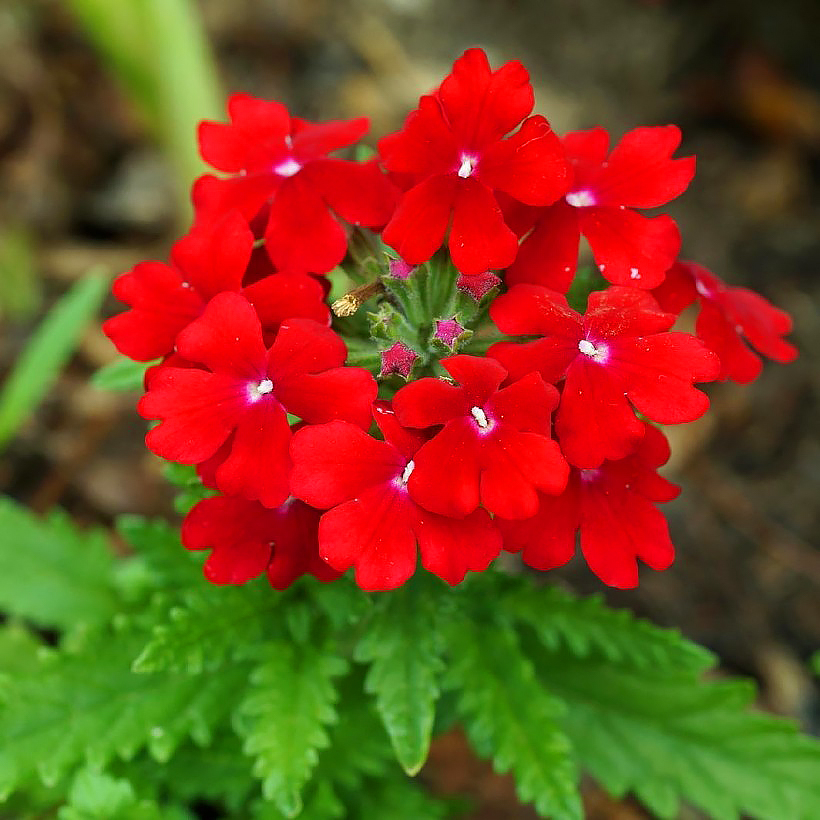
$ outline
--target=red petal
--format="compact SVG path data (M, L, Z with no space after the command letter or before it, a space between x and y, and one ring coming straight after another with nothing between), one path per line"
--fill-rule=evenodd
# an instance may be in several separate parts
M382 240L393 248L411 265L417 265L427 261L442 244L457 196L458 180L454 175L430 177L409 190L401 199L391 219L382 233Z
M685 265L677 262L666 273L663 282L653 290L652 294L662 309L670 313L679 314L696 300L698 295L693 277Z
M758 293L743 287L730 287L717 299L728 315L742 328L742 333L751 345L762 354L775 361L785 363L793 361L798 355L797 349L791 344L780 337L790 332L792 328L792 318L785 312L775 307Z
M289 494L288 480L290 467L289 450L291 434L285 411L273 396L267 395L249 405L239 421L231 443L230 454L216 470L215 479L218 489L228 495L237 495L260 502L264 506L274 508L284 503Z
M343 259L347 249L347 240L344 229L331 214L318 193L302 173L285 179L281 184L271 205L269 219L265 234L266 247L273 264L280 270L323 273L331 270Z
M294 375L275 383L275 395L289 412L312 424L319 424L336 420L347 421L365 430L369 428L372 419L371 406L377 395L378 387L371 373L364 368L354 367L339 367L319 373Z
M603 276L614 284L643 288L654 288L662 283L665 273L675 261L681 245L680 233L673 219L665 214L652 218L645 217L629 209L605 207L578 208L580 229L589 242L597 265Z
M252 304L256 311L264 331L275 332L284 321L293 318L303 318L313 320L325 326L330 325L330 311L324 300L324 291L320 283L310 276L303 274L286 274L282 273L267 276L242 290L242 294Z
M400 424L390 403L382 400L374 402L372 410L375 421L386 442L398 450L406 460L410 460L422 444L427 440L426 436L417 430L406 427Z
M138 405L138 411L145 419L162 419L161 423L149 431L145 443L152 452L169 460L187 464L196 464L212 456L234 428L247 407L247 386L233 377L208 373L198 369L185 369L159 366L152 375L150 388Z
M179 332L199 315L204 305L203 299L195 290L185 287L180 273L169 266L156 262L147 262L136 265L133 270L118 277L113 286L114 295L121 301L133 308L106 321L102 328L121 353L139 361L149 361L172 352Z
M555 431L563 452L570 464L584 468L598 467L606 459L620 459L632 453L644 434L644 426L635 416L624 395L624 391L612 378L609 364L602 365L580 355L568 370L555 422Z
M696 337L685 333L671 332L648 336L613 340L610 345L610 357L607 368L638 411L648 418L663 424L674 424L693 421L705 413L709 405L708 397L692 386L693 382L713 381L719 375L720 364L717 356L706 348Z
M549 205L566 192L569 172L565 153L560 141L542 116L534 116L527 119L515 134L488 147L481 157L477 167L476 177L490 188L503 191L519 201L529 205Z
M652 334L668 330L675 322L675 316L660 310L658 305L652 296L644 291L623 287L613 286L601 291L597 291L590 294L587 311L584 317L584 328L597 340L615 337Z
M436 425L442 424L452 418L465 415L469 412L471 405L463 389L436 378L424 378L401 387L393 399L393 408L401 424L415 428L426 428Z
M730 379L740 384L748 384L755 380L762 371L762 360L750 350L719 306L710 300L703 300L700 313L696 323L697 336L719 357L721 363L720 380Z
M479 504L479 461L475 445L476 435L466 418L458 418L446 423L442 430L421 447L413 459L415 468L409 478L407 486L413 500L426 509L449 517L462 518L475 510Z
M525 283L540 285L565 294L572 283L576 271L580 238L578 210L560 202L545 209L531 234L522 242L515 260L505 274L505 280L509 286Z
M460 583L468 571L483 572L500 552L502 545L501 535L485 510L479 509L463 519L453 519L428 512L417 506L413 528L418 539L423 567L452 585Z
M261 327L255 310L244 297L237 293L226 292L217 295L209 302L200 318L189 325L178 337L177 346L180 354L187 360L202 364L215 372L229 373L237 377L249 379L264 378L266 366L266 351L262 337Z
M343 365L347 356L347 349L341 338L331 329L306 319L293 318L288 320L282 325L268 354L268 370L272 378L283 381L307 373L316 373Z
M224 215L236 211L249 221L254 219L266 203L274 196L280 185L282 178L272 173L255 173L250 175L220 179L210 175L203 176L195 181L192 191L192 199L196 212L196 224L210 225Z
M491 191L475 178L468 178L460 181L456 198L449 241L449 246L453 263L458 270L466 275L483 273L489 269L507 268L515 258L518 247L518 239L505 223L500 209Z
M482 406L497 390L508 374L499 362L486 358L461 354L441 359L441 364L451 377L462 385L465 397L471 406L476 405Z
M497 297L490 306L490 316L501 331L511 335L551 335L563 337L576 343L582 338L582 318L577 312L568 307L565 297L538 285L522 284L513 287L506 293Z
M500 361L508 372L508 380L520 379L532 372L538 372L548 384L556 384L565 376L567 369L578 356L578 344L576 340L557 337L555 338L541 338L531 342L519 343L500 342L493 345L487 350L487 355Z
M536 514L539 505L536 489L552 494L560 493L565 488L569 470L556 442L541 435L513 430L505 427L490 435L482 442L480 459L481 463L480 496L484 507L497 516L510 519L526 519Z
M681 136L680 129L674 125L654 127L640 127L628 132L614 148L608 159L608 164L601 170L596 187L596 199L599 205L624 205L643 208L663 205L683 193L693 178L695 170L695 157L672 160L671 156L680 144Z
M399 586L412 576L417 564L416 538L411 528L410 506L405 492L382 484L364 491L359 498L336 507L323 515L319 527L320 555L333 567L342 572L354 565L357 585L368 590L392 589Z
M609 150L609 134L601 125L592 128L568 133L561 140L570 159L581 165L599 166L606 160Z
M444 79L437 93L453 132L467 149L479 149L502 137L518 125L532 110L534 98L527 71L519 61L511 61L492 73L484 51L474 48L466 51L454 64L451 74Z
M291 454L294 464L290 484L294 494L313 506L326 509L359 496L369 487L389 483L405 468L406 458L387 442L376 440L354 425L345 422L335 421L318 426L308 426L295 433L291 445Z
M182 239L176 242L171 251L172 263L184 273L187 280L206 300L223 291L239 291L253 250L254 238L246 220L237 212L231 213L209 226L197 225Z
M317 159L354 143L367 133L369 126L368 118L356 118L349 120L340 120L317 124L308 123L303 120L298 120L298 126L294 128L292 141L294 157L298 160L304 162Z
M380 140L379 151L386 168L393 172L427 176L432 175L449 174L458 169L459 157L457 144L449 125L445 120L437 99L431 96L422 96L419 102L419 108L409 115L401 131Z
M515 429L549 436L551 431L551 414L558 404L558 393L554 387L545 383L538 373L529 373L528 375L499 391L489 399L488 408L495 419L512 425Z
M312 163L306 167L304 173L328 205L340 216L351 224L378 228L386 224L392 215L398 199L398 191L381 171L375 162L360 163L334 159L323 159Z

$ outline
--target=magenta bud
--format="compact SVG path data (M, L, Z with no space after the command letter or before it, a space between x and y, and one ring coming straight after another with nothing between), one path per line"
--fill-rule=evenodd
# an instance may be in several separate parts
M402 259L389 257L388 264L389 276L402 280L408 279L417 268L408 264Z
M489 271L475 275L468 275L460 274L457 281L457 287L471 296L477 303L491 290L496 287L501 283L501 279Z
M449 319L435 320L435 328L434 337L450 348L454 350L456 340L464 333L465 329L454 317Z
M412 367L416 359L420 356L401 342L397 341L388 349L381 352L381 365L380 376L385 377L395 372L405 378L409 378Z

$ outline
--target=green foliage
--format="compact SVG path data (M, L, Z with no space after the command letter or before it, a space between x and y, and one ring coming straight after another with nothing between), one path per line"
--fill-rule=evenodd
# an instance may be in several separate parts
M0 232L0 318L28 319L38 310L41 300L41 294L37 274L34 249L31 237L22 224L5 225Z
M30 416L40 401L52 387L60 371L75 350L82 333L98 310L108 286L108 278L99 273L90 273L71 287L52 308L32 334L25 349L18 358L0 393L0 449Z
M539 814L560 820L583 817L577 791L577 773L569 742L559 722L564 709L563 703L538 682L533 665L522 652L513 629L499 620L464 618L456 621L447 633L451 656L446 680L449 687L457 690L459 709L471 741L480 755L492 758L498 772L512 771L520 798L533 801Z
M347 670L347 663L328 649L290 645L283 642L268 642L259 649L264 660L251 674L250 683L238 707L236 727L245 740L244 752L255 757L253 774L263 779L263 793L289 818L298 815L303 807L301 793L318 761L318 750L328 745L327 725L338 719L334 706L337 696L333 680Z
M37 518L25 508L8 499L0 498L0 530L3 534L3 547L0 551L0 607L10 614L29 619L41 626L68 629L80 623L96 623L110 618L118 609L113 580L114 559L106 536L99 531L78 532L64 513L55 510L45 519Z
M427 758L439 688L439 679L444 667L443 656L443 632L446 622L448 593L438 584L420 585L417 579L392 593L381 598L355 651L356 660L371 663L365 684L368 692L375 694L378 711L390 736L397 758L409 775L416 774Z
M695 804L716 820L740 817L744 813L763 820L806 819L816 817L820 799L820 743L798 734L789 722L748 709L755 691L745 682L703 682L691 671L662 668L641 671L598 660L580 659L565 653L542 655L540 671L546 685L568 705L562 721L580 762L617 797L631 790L659 817L675 817L680 799Z
M575 656L582 658L599 658L640 669L669 668L702 671L710 666L713 659L709 652L685 639L676 630L662 629L636 617L627 611L609 609L598 596L579 598L557 587L536 586L528 581L516 579L499 605L504 613L534 629L539 638L548 649L566 648Z
M129 0L125 3L106 0L68 0L68 4L108 66L140 111L156 137L161 141L172 164L177 187L180 218L186 217L190 210L189 194L190 184L205 169L191 136L202 119L219 119L224 116L214 60L202 28L196 4L189 0Z
M143 389L144 379L146 370L158 362L136 362L119 355L115 360L98 369L92 376L91 383L98 389L115 392L133 391L137 392Z
M161 820L162 816L157 805L146 801L139 801L130 782L115 778L90 767L79 771L73 780L68 796L68 804L59 809L58 820L109 820L114 817L123 820Z

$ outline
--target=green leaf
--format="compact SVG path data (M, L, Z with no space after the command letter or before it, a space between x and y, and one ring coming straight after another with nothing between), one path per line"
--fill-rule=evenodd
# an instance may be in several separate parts
M236 729L244 739L243 752L256 758L253 769L254 775L263 780L263 792L288 818L297 815L302 809L302 791L318 761L318 750L328 745L326 726L336 720L335 701L338 696L332 679L345 672L347 665L345 661L328 651L309 645L296 646L270 641L261 649L266 659L252 674L248 691L237 711Z
M19 223L5 226L0 235L0 316L24 319L33 316L41 303L41 290L37 274L37 267L32 239L24 226Z
M79 531L64 512L54 511L45 519L36 518L24 507L8 499L0 498L0 530L3 534L4 547L0 551L0 607L12 614L29 619L40 625L67 629L81 623L96 623L107 620L118 608L114 586L111 578L114 561L106 536L98 531Z
M365 633L356 648L354 658L359 661L371 663L365 684L367 691L376 696L377 708L389 735L398 760L408 774L415 775L427 758L435 713L435 704L439 694L439 679L444 666L442 633L447 612L445 595L430 585L420 590L417 578L413 581L381 597L366 627Z
M79 771L75 777L70 788L68 805L60 808L58 815L59 820L109 820L113 818L120 820L161 820L159 809L156 805L145 801L139 801L130 782L120 778L115 778L92 767L88 767Z
M562 721L580 762L614 795L621 796L631 789L659 818L675 817L681 800L688 800L716 820L735 818L745 814L764 820L809 820L816 817L820 801L820 742L799 734L790 722L748 709L754 695L754 688L744 682L701 682L689 671L675 675L661 670L640 670L623 668L602 660L581 660L561 653L545 657L539 671L551 690L564 699L569 708Z
M171 607L166 618L153 627L152 637L133 663L133 670L140 674L164 671L182 671L193 674L216 669L239 647L255 643L269 628L275 610L281 607L281 596L262 581L237 587L218 587L202 583L184 594L184 604Z
M123 392L128 391L138 392L143 390L145 373L148 368L156 364L158 360L150 362L136 362L121 356L111 362L98 369L91 378L91 383L97 388L102 390Z
M413 781L406 778L382 778L376 781L368 782L366 787L361 791L346 817L350 820L371 820L375 818L388 818L392 820L439 820L451 814L447 801L435 798L426 792Z
M473 618L457 621L449 632L451 658L446 680L448 686L457 690L458 707L473 746L480 755L492 758L497 772L513 772L518 793L522 800L532 801L540 814L558 820L580 820L582 813L577 790L577 773L570 744L560 724L563 704L538 682L532 665L521 649L511 628L500 622L483 622Z
M108 277L92 273L75 283L71 288L52 308L31 336L25 349L18 358L0 393L0 447L4 446L24 422L29 418L40 401L52 387L60 371L73 353L84 330L98 310L108 286Z
M86 759L99 767L118 755L128 759L145 746L157 760L167 760L180 742L188 736L206 744L213 728L225 720L237 692L245 685L248 667L239 663L222 670L219 675L197 677L171 674L136 675L129 668L145 637L143 630L128 626L121 629L93 634L75 652L47 653L31 672L17 677L7 689L4 707L0 715L0 798L35 771L48 786Z
M500 605L501 610L510 617L526 624L534 630L542 643L549 649L564 647L577 657L596 657L641 669L666 668L670 669L703 671L713 663L711 653L687 640L675 630L661 628L636 617L628 611L611 609L597 596L578 597L556 587L538 586L524 579L516 578L514 583L509 583Z

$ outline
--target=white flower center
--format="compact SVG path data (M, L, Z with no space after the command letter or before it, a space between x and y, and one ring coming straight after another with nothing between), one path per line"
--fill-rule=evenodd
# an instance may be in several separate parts
M256 402L263 396L272 392L274 386L272 381L266 378L257 383L253 383L249 384L247 389L248 397L251 402Z
M586 188L581 190L575 191L566 194L565 199L568 204L574 207L581 207L594 206L596 203L596 199L594 193Z
M711 291L704 284L704 283L697 279L694 280L696 290L700 296L707 298L711 297Z
M457 173L460 178L468 178L474 173L478 158L472 155L462 154L461 157L461 164Z
M292 157L289 157L272 168L275 174L285 177L290 177L296 174L302 169L302 165Z
M605 362L608 357L608 348L603 343L598 346L586 339L581 339L578 344L578 348L581 353L601 363Z
M632 267L630 270L630 278L633 280L637 280L641 278L640 272L638 268Z
M580 476L583 481L588 482L597 479L600 473L600 469L596 468L585 468L580 470Z
M410 460L405 467L401 477L401 484L406 485L411 475L415 468L414 460Z
M490 423L483 409L477 406L472 407L470 412L478 425L482 430L486 430L490 427Z

